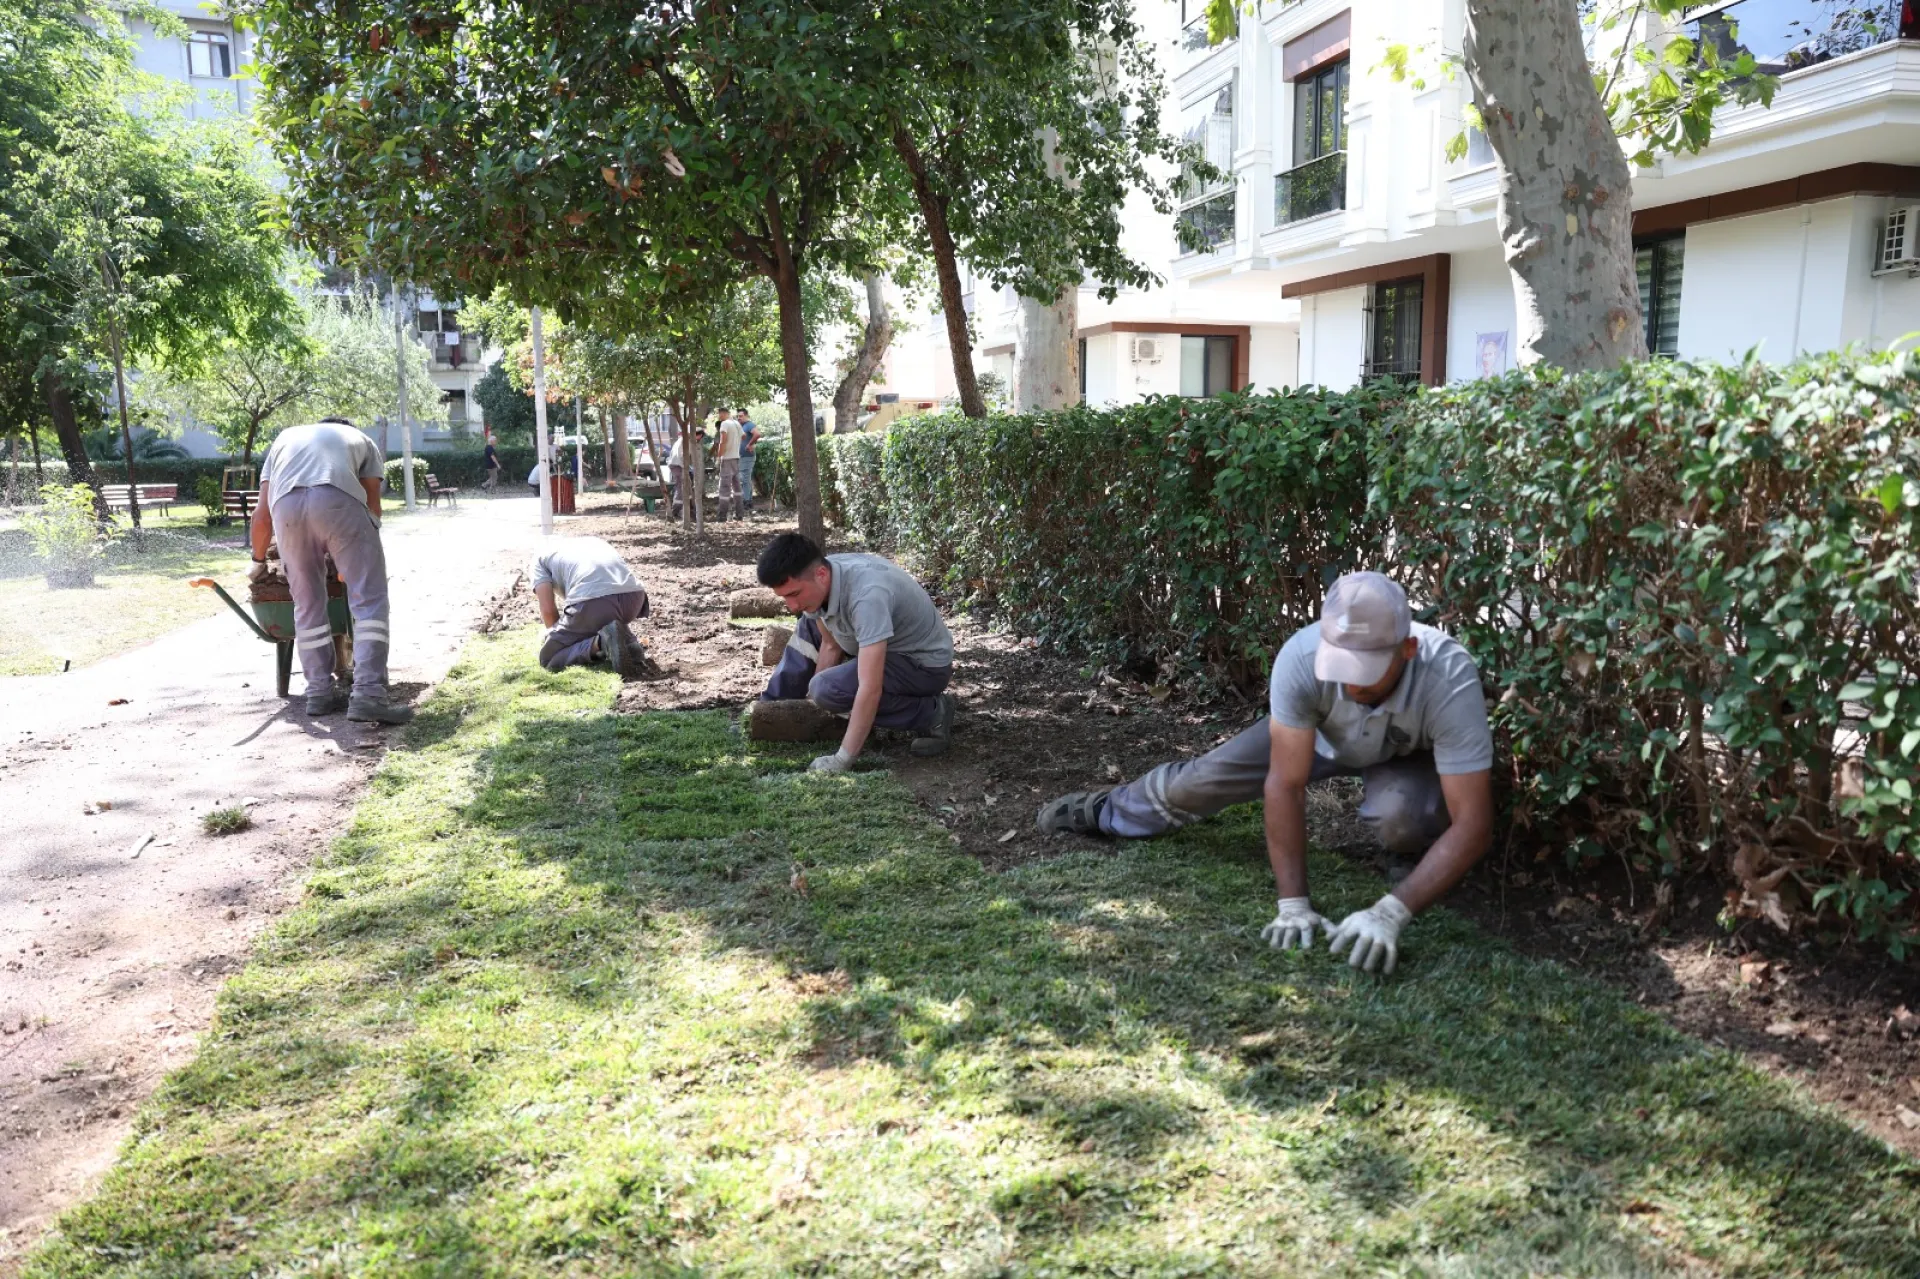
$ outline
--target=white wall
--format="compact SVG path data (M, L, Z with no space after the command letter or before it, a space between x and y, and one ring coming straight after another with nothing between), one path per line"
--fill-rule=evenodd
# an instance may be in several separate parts
M1256 391L1267 391L1295 386L1299 380L1299 325L1257 324L1251 327L1248 371L1251 385Z
M1091 336L1086 339L1086 357L1085 372L1087 392L1085 402L1092 407L1106 407L1120 403L1123 399L1119 383L1121 362L1125 357L1125 340L1128 335L1110 333Z
M1768 362L1785 362L1808 350L1828 350L1844 344L1843 314L1848 279L1853 270L1866 271L1865 263L1852 264L1855 226L1852 199L1843 199L1692 226L1686 234L1678 354L1693 358L1737 359L1753 348Z
M1364 309L1366 290L1362 287L1314 295L1303 299L1300 331L1299 384L1318 385L1334 390L1345 390L1358 383L1364 359L1365 343Z
M1478 335L1505 332L1507 336L1507 356L1505 365L1492 371L1497 374L1515 368L1514 332L1516 311L1511 276L1500 250L1452 254L1450 266L1450 301L1445 381L1471 380L1480 376Z

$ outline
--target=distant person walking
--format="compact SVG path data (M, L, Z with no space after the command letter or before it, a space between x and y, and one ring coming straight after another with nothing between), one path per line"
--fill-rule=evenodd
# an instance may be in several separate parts
M740 489L741 469L740 453L743 435L743 431L739 423L723 411L716 422L716 434L710 451L718 462L719 486L716 519L723 523L727 517L729 499L731 495L734 518L744 520L746 516Z
M501 465L492 434L487 434L484 452L484 465L486 474L481 488L491 493L497 490L501 469Z
M319 423L292 427L275 438L262 463L260 477L261 502L251 522L252 580L265 577L268 546L276 538L294 605L295 643L306 682L306 706L310 715L327 715L345 707L349 720L401 724L413 719L412 708L388 700L389 604L387 574L379 530L384 465L381 449L365 434L340 418ZM344 584L354 627L354 670L350 697L337 678L327 595L327 562L330 558Z
M747 409L740 409L737 413L737 420L742 432L740 451L740 488L745 511L749 516L753 513L754 501L753 474L759 434L757 427L751 420Z

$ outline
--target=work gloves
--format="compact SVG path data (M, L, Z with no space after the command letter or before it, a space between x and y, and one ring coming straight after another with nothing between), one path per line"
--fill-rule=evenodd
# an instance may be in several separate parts
M808 771L835 774L850 771L855 757L848 755L843 748L830 755L824 755L813 760Z
M266 580L274 575L267 561L257 560L251 563L248 573L249 582L256 583Z
M1329 950L1335 957L1351 945L1350 967L1391 974L1397 957L1397 937L1404 926L1412 917L1412 913L1390 892L1368 909L1352 913L1336 927L1329 930Z
M1332 935L1332 924L1312 909L1309 897L1278 899L1276 919L1263 928L1261 935L1274 950L1285 950L1297 947L1302 950L1311 950L1316 927Z

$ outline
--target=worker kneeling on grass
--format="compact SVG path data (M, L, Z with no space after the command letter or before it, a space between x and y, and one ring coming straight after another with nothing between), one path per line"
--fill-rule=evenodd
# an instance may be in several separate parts
M1042 806L1036 823L1043 834L1063 831L1142 838L1181 827L1239 803L1263 798L1267 850L1279 893L1277 915L1261 934L1274 949L1311 948L1315 928L1325 931L1335 956L1351 945L1351 965L1392 972L1403 925L1450 889L1482 857L1490 843L1492 742L1478 669L1459 643L1435 628L1413 622L1404 590L1382 574L1362 572L1336 580L1324 602L1320 621L1296 633L1277 654L1270 679L1270 716L1199 759L1162 764L1135 780L1109 790L1071 793ZM1307 890L1305 789L1312 780L1358 775L1365 785L1359 815L1391 853L1424 855L1411 873L1378 902L1334 925L1313 910Z
M275 439L261 464L259 505L251 521L252 581L268 576L267 550L276 537L294 607L295 641L306 683L306 708L311 715L325 715L346 708L349 720L401 724L413 718L412 708L388 700L389 608L387 574L379 531L383 453L368 436L343 419L326 419L319 423L288 428ZM326 585L326 563L329 556L343 582L354 627L354 669L350 696L337 681Z
M648 595L616 550L605 541L591 536L556 539L533 556L528 572L543 623L548 627L538 658L544 669L556 672L569 666L605 662L625 679L639 673L645 652L628 628L632 622L649 614ZM565 600L564 610L556 604L556 594Z
M812 761L813 771L843 772L850 768L874 726L915 733L909 749L917 756L939 755L948 749L956 708L955 698L943 691L950 683L953 652L952 636L928 594L910 574L884 558L868 554L824 555L812 541L799 533L783 533L770 542L757 561L758 580L781 597L790 612L802 615L761 700L770 701L807 698L822 709L849 717L840 749Z

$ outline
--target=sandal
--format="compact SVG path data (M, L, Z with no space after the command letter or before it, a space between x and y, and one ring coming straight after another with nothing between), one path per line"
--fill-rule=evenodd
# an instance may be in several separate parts
M1074 833L1093 835L1104 834L1099 825L1099 817L1111 792L1110 788L1095 791L1070 793L1048 802L1040 808L1036 821L1036 826L1041 834Z

